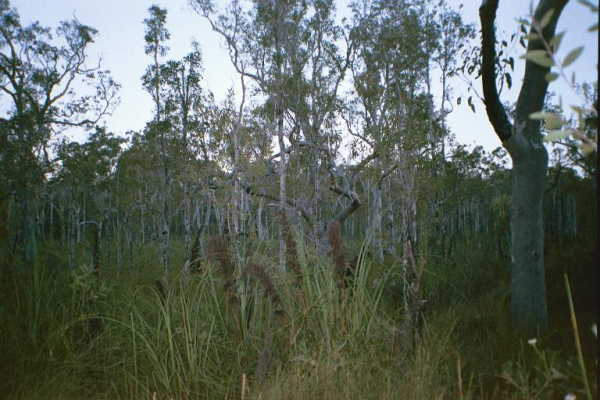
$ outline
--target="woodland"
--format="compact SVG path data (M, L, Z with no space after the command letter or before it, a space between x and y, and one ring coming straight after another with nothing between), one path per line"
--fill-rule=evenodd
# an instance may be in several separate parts
M334 2L318 0L189 1L190 9L219 35L239 78L241 91L230 90L221 102L205 86L201 42L191 42L188 55L173 60L169 52L168 9L151 5L144 20L147 69L139 72L140 84L153 102L153 116L141 131L113 132L103 119L119 106L119 83L87 53L99 31L69 16L59 26L25 25L9 0L0 2L0 398L23 399L584 399L598 396L597 301L598 215L597 151L598 83L569 81L582 103L563 106L550 86L582 52L577 47L561 60L555 56L564 33L555 31L566 1L537 0L519 30L504 37L496 25L497 0L463 6L479 8L480 26L469 24L444 0L349 0L350 18L339 19ZM503 146L491 151L458 143L446 119L457 106L486 114ZM502 87L521 87L515 104L502 101ZM470 97L452 95L457 76L468 84ZM597 16L598 6L583 0L577 3ZM69 132L87 131L86 141L77 142ZM515 76L515 64L524 64L524 77Z

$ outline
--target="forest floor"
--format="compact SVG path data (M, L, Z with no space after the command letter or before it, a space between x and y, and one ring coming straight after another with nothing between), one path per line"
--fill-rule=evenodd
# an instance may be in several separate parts
M590 392L597 396L598 343L590 327L597 322L596 268L592 252L582 248L550 246L546 255L548 295L551 326L546 334L533 338L512 333L508 312L509 286L508 261L467 245L446 256L426 255L422 292L427 302L418 320L407 323L402 263L393 259L378 264L366 257L345 289L340 287L331 261L298 248L300 275L278 272L267 245L252 249L251 262L243 273L233 271L229 277L210 263L202 263L201 270L184 279L173 274L167 287L159 283L162 275L152 243L138 249L128 268L114 268L106 255L98 274L81 259L77 269L66 269L63 249L57 245L46 245L34 267L3 257L0 272L0 397L14 399L467 399L545 399L586 398L586 386L576 348L562 271L569 272ZM181 265L181 257L173 256L172 266Z

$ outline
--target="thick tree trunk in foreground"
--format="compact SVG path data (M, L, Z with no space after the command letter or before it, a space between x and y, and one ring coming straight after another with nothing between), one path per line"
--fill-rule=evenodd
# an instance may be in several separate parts
M519 153L511 153L513 162L512 179L511 236L511 311L513 326L518 329L533 333L538 329L545 329L548 324L545 283L544 250L543 197L548 159L548 154L541 143L538 148L530 148L526 154ZM505 147L511 147L508 142Z
M539 120L533 120L528 117L533 113L542 110L548 86L545 76L550 70L531 61L526 62L525 73L516 108L516 119L514 125L510 122L497 92L496 79L495 22L498 0L483 0L479 11L482 29L482 64L481 68L483 89L487 114L496 133L511 156L513 163L513 172L511 226L511 258L512 264L511 277L511 308L513 328L530 335L547 328L548 320L546 300L544 260L543 196L548 160L548 156L542 141ZM567 0L541 0L536 8L534 19L539 22L552 9L553 13L543 31L543 36L548 43L554 35L558 20ZM529 41L527 51L545 49L540 39Z

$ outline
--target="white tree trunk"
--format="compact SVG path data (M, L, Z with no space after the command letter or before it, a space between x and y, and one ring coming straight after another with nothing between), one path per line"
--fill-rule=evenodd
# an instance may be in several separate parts
M279 173L279 185L280 207L280 213L286 213L286 198L287 194L286 189L286 175L287 169L286 152L283 131L283 117L281 114L279 118L277 131L280 154L280 161L278 173ZM281 222L278 229L279 243L279 262L281 270L286 270L286 244L284 238L283 228Z

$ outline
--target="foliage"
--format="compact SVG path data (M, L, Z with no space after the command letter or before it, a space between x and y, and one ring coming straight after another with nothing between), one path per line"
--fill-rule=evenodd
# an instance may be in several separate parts
M549 42L542 33L543 29L548 25L555 9L549 9L539 21L531 16L531 22L527 20L520 20L525 27L531 25L533 29L528 38L530 40L541 40L545 49L529 51L521 57L545 67L558 67L558 72L549 71L544 78L551 83L560 77L570 86L573 91L577 92L576 87L577 83L575 73L572 74L570 80L566 75L566 69L580 57L583 51L583 45L569 51L562 61L558 60L557 56L565 31L558 33ZM568 124L556 113L540 111L530 115L531 119L543 120L548 131L544 139L548 143L572 137L580 141L578 148L585 155L597 151L597 145L594 139L596 132L586 129L586 120L598 118L597 100L595 108L588 102L570 107L577 115L577 125L572 127L564 127ZM583 5L590 9L591 13L598 15L598 7L586 1L578 1ZM588 29L590 32L597 31L598 27L597 23ZM597 88L595 98L597 99Z
M168 289L164 298L154 289L153 280L163 275L157 258L141 272L106 269L100 279L115 282L83 302L81 285L72 285L84 276L93 287L94 276L86 268L72 277L41 264L26 273L10 267L2 269L2 325L8 334L0 340L2 365L12 365L3 371L2 390L14 398L34 398L59 394L67 398L153 398L186 397L191 398L240 397L243 389L247 398L280 398L283 393L294 398L396 398L398 392L415 399L434 397L447 398L522 398L523 393L565 394L578 393L584 388L573 368L572 349L554 349L550 338L539 338L537 348L519 344L509 331L505 295L502 291L467 292L474 282L497 279L492 269L482 270L479 259L457 258L450 268L468 272L471 276L447 275L450 291L438 293L432 286L426 291L429 298L452 298L452 303L431 304L426 314L422 335L412 353L406 351L398 324L404 316L398 313L398 302L387 289L400 265L379 265L365 258L350 289L339 289L332 260L322 259L303 246L299 249L302 274L301 287L273 268L267 268L282 299L282 314L273 318L273 304L260 283L240 279L235 288L240 305L229 302L221 277L210 264L204 264L201 273ZM266 380L260 380L258 374L266 349L270 351ZM94 320L102 320L100 331L90 330ZM263 255L259 257L274 267L276 259ZM430 264L427 270L439 270L440 264ZM7 304L19 307L10 313ZM548 349L540 347L548 339Z
M220 103L205 87L201 46L193 41L186 56L169 59L167 10L152 5L144 22L148 64L140 83L153 100L154 114L141 131L118 135L96 120L112 106L115 84L104 71L85 67L86 50L97 32L75 20L62 24L53 40L49 30L36 24L22 28L16 11L0 0L0 88L5 99L18 99L0 121L0 181L0 375L0 391L14 398L398 398L521 398L525 395L554 396L582 392L582 377L568 372L573 352L561 272L566 267L572 279L584 358L589 369L591 308L593 259L588 249L597 234L597 210L584 206L593 196L594 167L568 138L549 171L544 203L547 277L552 323L534 354L512 330L508 310L511 217L515 216L507 151L499 148L491 152L455 143L445 120L452 109L453 79L463 70L458 55L471 54L474 31L445 1L400 1L366 0L352 2L350 19L339 19L332 1L232 2L221 12L208 0L194 0L191 5L223 38L243 88L240 100L232 88ZM65 127L90 129L85 143L56 138ZM514 68L514 60L504 53L494 63L498 82L511 83L502 69ZM95 97L76 81L99 85ZM32 57L18 61L11 43ZM586 132L594 130L593 116L583 120ZM41 251L22 251L27 239ZM582 85L581 91L590 99L596 89ZM439 74L442 96L432 89Z
M0 121L0 198L5 199L13 196L21 206L18 216L11 224L11 231L15 232L22 251L31 263L34 259L38 244L38 233L32 218L37 212L38 202L47 174L52 172L53 163L49 155L49 143L58 132L66 127L90 127L99 121L101 117L109 113L117 100L116 95L119 86L110 76L109 72L98 67L86 67L87 51L97 31L75 19L61 22L54 38L51 30L35 22L28 26L22 26L17 11L11 8L7 0L1 0L0 8L0 93L8 101Z

